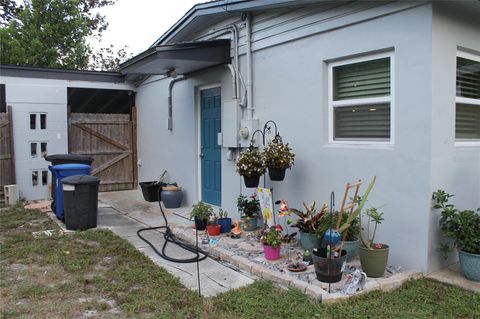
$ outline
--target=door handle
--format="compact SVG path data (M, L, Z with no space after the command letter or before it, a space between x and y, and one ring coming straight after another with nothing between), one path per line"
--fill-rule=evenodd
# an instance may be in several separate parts
M202 154L201 152L199 155L200 158L203 158L204 156L203 152Z

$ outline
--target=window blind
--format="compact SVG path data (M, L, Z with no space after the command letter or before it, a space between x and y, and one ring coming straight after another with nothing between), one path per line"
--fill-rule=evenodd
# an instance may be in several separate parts
M468 104L457 103L456 108L456 139L480 139L480 106Z
M390 138L390 104L377 104L375 105L365 105L359 106L337 107L334 108L334 127L335 139L356 139L385 140Z
M456 93L458 97L463 97L476 99L480 99L480 62L475 61L459 57L457 57L457 65L456 88Z
M333 93L334 100L340 100L386 96L390 95L390 58L383 58L364 62L363 62L338 66L333 68Z

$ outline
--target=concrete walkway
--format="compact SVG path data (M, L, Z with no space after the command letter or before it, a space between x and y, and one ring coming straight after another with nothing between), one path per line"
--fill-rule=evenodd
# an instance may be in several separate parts
M111 229L116 234L132 243L136 248L142 252L158 265L162 267L175 276L179 278L183 285L193 290L198 291L197 270L197 263L177 263L168 261L157 255L151 247L137 236L137 230L141 228L159 226L165 224L157 202L149 203L144 200L139 190L117 192L105 192L99 194L99 204L98 227ZM199 263L200 272L201 292L203 296L211 296L250 284L254 279L251 274L246 273L228 264L222 264L215 260L208 258ZM192 225L191 221L184 217L188 215L189 208L174 210L165 210L168 221L172 226L179 225ZM160 252L165 241L160 231L146 231L141 234L154 244ZM168 244L166 253L173 258L190 258L194 255L173 244Z
M434 272L427 275L426 278L434 280L462 288L468 290L475 292L480 293L480 282L475 282L467 279L462 275L460 266L459 262L454 264L447 267Z

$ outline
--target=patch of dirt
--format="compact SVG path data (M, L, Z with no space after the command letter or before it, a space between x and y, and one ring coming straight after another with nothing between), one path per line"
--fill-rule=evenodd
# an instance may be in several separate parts
M79 280L78 276L67 272L58 265L43 266L36 264L25 264L17 263L6 265L2 263L3 270L2 275L2 284L0 288L0 306L2 318L7 314L14 314L19 317L54 318L120 318L124 317L115 300L106 298L98 292L98 288L93 285L87 280ZM108 268L102 266L105 272Z

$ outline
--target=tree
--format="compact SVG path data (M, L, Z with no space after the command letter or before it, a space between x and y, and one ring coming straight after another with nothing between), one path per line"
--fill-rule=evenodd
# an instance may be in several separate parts
M12 0L0 0L1 7L0 10L0 26L4 26L8 25L9 21L13 19L15 20L15 19L18 14L23 8L24 7L20 5L20 6L16 4L16 1Z
M91 55L89 67L96 70L113 71L117 70L120 63L132 57L132 54L127 52L127 47L122 48L115 51L114 45L109 45L111 46L101 48Z
M108 26L104 16L91 12L95 9L114 4L115 0L24 0L24 6L19 6L14 0L1 0L2 10L0 14L0 56L1 62L6 63L47 67L56 67L76 69L85 69L92 66L105 70L105 66L98 62L90 65L90 60L99 55L103 57L96 61L110 61L122 56L122 50L116 52L111 48L103 49L98 53L94 53L87 42L87 37L95 37L100 38L102 33ZM111 55L106 57L106 52ZM111 68L111 63L106 64Z

